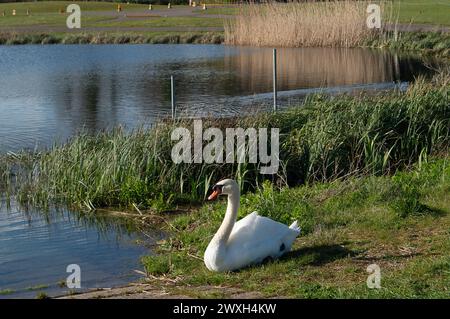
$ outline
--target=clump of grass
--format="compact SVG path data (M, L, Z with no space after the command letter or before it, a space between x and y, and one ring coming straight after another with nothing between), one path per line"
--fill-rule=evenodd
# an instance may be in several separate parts
M40 300L46 299L50 299L50 298L47 294L43 292L39 292L36 296L36 299L42 299Z
M289 1L285 3L270 1L263 4L251 4L243 6L234 19L230 19L225 25L225 42L229 44L242 45L297 47L327 46L338 47L354 47L362 44L373 37L373 33L366 25L366 9L369 2L365 1L328 1L306 2Z
M417 185L410 177L403 174L396 175L394 180L395 190L399 194L396 199L392 203L392 207L400 216L404 217L408 215L422 213L426 212L427 208L426 206L422 204L421 199L420 185Z
M255 188L266 180L276 181L277 185L296 185L321 181L330 181L354 175L373 174L377 175L394 173L397 169L407 167L430 154L446 154L450 141L450 116L448 76L441 75L438 81L427 82L419 79L406 93L396 92L385 95L352 97L346 96L337 97L313 96L307 98L302 107L289 109L275 113L261 113L251 117L204 119L203 128L216 127L224 131L226 127L280 128L280 169L276 176L260 175L258 164L174 163L171 157L172 146L177 142L170 140L173 128L184 127L192 130L193 120L161 121L150 129L137 129L129 133L120 128L91 135L82 132L63 145L54 147L48 151L36 154L19 154L3 156L0 166L5 167L0 177L0 187L10 195L16 195L20 203L41 206L52 204L68 204L89 209L108 206L124 206L153 207L161 211L178 204L195 203L204 200L212 183L227 176L238 180L244 192Z
M146 270L148 274L156 276L165 274L170 272L171 268L171 263L169 259L170 257L166 255L163 255L159 256L144 256L141 261L143 263Z

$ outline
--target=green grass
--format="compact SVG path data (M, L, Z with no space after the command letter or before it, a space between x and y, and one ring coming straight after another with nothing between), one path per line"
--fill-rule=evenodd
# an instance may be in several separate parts
M169 287L172 293L182 293L195 297L218 297L216 292L200 291L195 287L214 286L222 287L220 297L230 297L232 287L255 293L263 297L328 298L448 298L450 283L450 258L448 254L450 247L450 158L446 156L418 164L410 171L400 172L392 176L352 178L347 180L301 187L276 189L273 185L266 183L254 193L244 195L241 199L240 218L255 210L261 214L288 224L297 218L302 228L302 233L295 243L292 251L281 259L235 272L221 273L208 272L201 259L209 241L221 222L226 205L225 201L205 205L194 213L176 217L171 222L173 236L159 247L159 257L145 257L142 261L150 274L159 275L164 271L166 278L177 280L177 284ZM370 289L366 287L367 266L374 263L381 267L381 289ZM400 210L391 208L406 198L418 200L425 210ZM412 194L399 186L399 178L403 185L414 185L418 191Z
M233 6L229 6L227 7L208 7L207 10L201 11L202 14L225 15L234 15L238 13L239 11L239 7Z
M203 129L212 126L224 129L228 127L276 127L280 129L280 169L276 178L281 184L298 185L320 181L332 181L346 176L370 174L388 174L424 159L429 155L447 151L450 139L449 76L443 73L430 82L419 79L406 93L395 92L373 96L341 97L311 96L299 107L276 113L261 113L251 117L220 119L204 119ZM3 156L0 160L0 187L10 194L16 194L21 202L45 207L53 203L63 203L89 209L112 206L129 207L135 204L142 208L151 207L169 208L184 203L198 203L204 199L213 181L228 176L239 181L243 191L250 191L272 176L260 175L258 164L175 164L171 158L171 150L175 142L169 138L174 127L191 127L192 120L162 121L151 129L138 129L128 134L120 128L95 135L81 134L76 136L66 144L38 154L25 153Z
M40 1L36 2L20 2L0 3L0 12L5 10L9 16L14 8L16 10L18 15L25 15L27 9L31 10L31 14L38 13L53 13L58 14L61 9L65 10L69 4L78 4L82 11L111 11L116 12L118 3L116 2L74 1ZM144 4L137 4L131 3L127 6L126 1L121 3L122 8L122 12L148 9L148 5ZM159 9L167 8L167 6L154 6Z
M428 32L405 32L399 33L396 40L393 32L389 32L366 44L370 47L387 48L401 52L414 51L424 54L429 54L446 58L450 55L450 33Z
M108 16L82 16L82 28L120 27L124 28L141 27L222 27L223 23L222 19L217 19L194 17L168 17L156 16L143 19L131 19L121 20L113 16ZM27 16L10 16L0 17L0 26L8 27L37 26L60 27L64 28L66 25L67 14L49 13L44 14Z
M27 44L55 44L59 43L64 44L150 44L176 44L195 43L218 44L223 43L223 34L212 32L122 32L88 32L86 33L76 33L72 34L62 33L55 33L49 34L45 33L27 34L0 34L0 44L12 45Z
M154 17L143 19L119 19L116 11L117 3L105 2L82 2L55 1L51 2L8 3L0 4L0 13L5 12L6 16L0 16L0 27L34 26L36 25L54 27L58 26L62 27L66 27L66 20L69 14L64 12L68 4L74 3L79 4L82 12L82 27L122 27L126 28L133 27L183 27L187 26L194 27L217 26L223 26L222 19L216 19L193 17L167 17L155 15ZM141 12L149 14L148 5L142 4L131 4L121 3L122 9L122 14L127 12L134 13ZM96 11L109 12L112 14L98 15L83 15L83 12L94 12ZM152 8L159 10L168 10L166 6L160 5L156 5ZM16 16L12 16L12 9L16 9ZM30 16L26 15L27 9L30 10ZM59 13L62 8L64 13Z
M19 16L6 16L0 18L0 26L9 27L22 27L27 26L29 27L39 25L39 26L58 27L65 27L66 23L67 15L54 13L49 14L26 16L21 17ZM100 25L107 22L104 21L112 21L116 20L116 18L105 16L87 16L82 18L82 27L91 27L102 26Z
M105 20L101 22L96 21L90 24L88 22L85 27L153 27L222 27L224 22L220 19L208 19L197 17L153 17L143 20L133 20L121 21Z
M399 23L409 23L439 25L450 25L450 0L394 0L392 1L388 1L385 10L385 18L395 22L398 16Z

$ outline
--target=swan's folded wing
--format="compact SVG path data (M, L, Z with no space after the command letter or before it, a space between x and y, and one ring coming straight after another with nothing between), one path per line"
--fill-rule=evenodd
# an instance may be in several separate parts
M249 227L255 224L255 220L259 217L258 213L255 211L241 219L235 223L235 224L230 235L230 239L236 236L236 234L240 233L243 229L244 228L249 231Z
M246 247L250 248L258 246L267 241L272 242L277 246L282 239L289 233L293 231L288 226L270 219L270 218L260 216L255 212L237 222L234 227L228 241L230 245L234 244L242 247Z

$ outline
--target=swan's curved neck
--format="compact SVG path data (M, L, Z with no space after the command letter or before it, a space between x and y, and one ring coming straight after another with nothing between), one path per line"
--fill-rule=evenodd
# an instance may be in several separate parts
M232 193L228 195L228 202L225 216L223 221L213 239L215 241L219 244L225 244L227 241L230 235L236 220L239 207L240 193L237 187Z

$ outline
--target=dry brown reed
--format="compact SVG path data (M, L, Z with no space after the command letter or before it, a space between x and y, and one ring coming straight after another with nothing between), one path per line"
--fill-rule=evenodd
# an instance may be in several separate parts
M366 20L368 15L366 11L369 1L324 1L305 2L291 1L287 3L280 3L272 1L260 4L254 3L241 6L240 10L235 19L229 19L225 24L225 40L226 44L241 45L291 47L355 47L361 45L372 38L375 32L367 27Z

